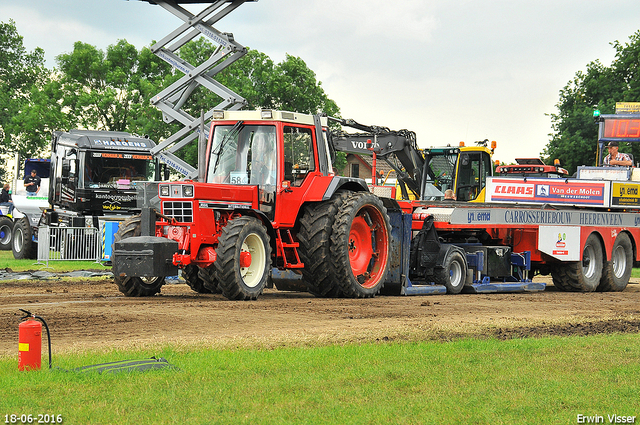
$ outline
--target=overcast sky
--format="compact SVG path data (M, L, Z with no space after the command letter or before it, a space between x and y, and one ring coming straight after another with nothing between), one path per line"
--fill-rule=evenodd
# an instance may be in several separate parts
M591 61L597 59L609 66L615 54L610 43L616 40L627 42L630 35L640 29L640 2L636 0L597 1L589 0L499 0L402 0L260 0L244 4L216 25L217 30L233 33L239 43L267 54L276 62L282 61L286 53L301 57L316 74L328 96L336 101L344 117L368 124L415 131L420 147L451 145L485 139L496 140L498 145L494 158L509 163L517 157L538 157L548 142L552 124L547 114L554 113L560 90ZM28 50L44 48L48 67L55 67L55 56L72 50L74 41L83 41L103 49L123 38L140 48L162 38L183 22L167 11L146 1L104 0L1 0L0 21L14 20ZM199 13L205 5L194 5L191 10Z

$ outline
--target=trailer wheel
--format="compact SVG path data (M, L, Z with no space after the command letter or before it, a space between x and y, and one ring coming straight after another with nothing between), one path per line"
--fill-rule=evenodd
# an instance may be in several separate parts
M305 266L302 272L308 291L317 297L339 297L341 290L337 283L334 269L331 264L331 251L330 253L332 229L338 210L344 201L350 196L352 192L338 192L332 199L326 202L307 206L300 221L300 231L298 235L300 243L300 257Z
M13 226L13 221L8 217L0 217L0 250L11 250L12 248L11 242L12 238Z
M37 243L33 241L33 233L29 221L26 217L24 217L14 223L12 239L13 239L11 244L14 258L17 259L36 259L37 255Z
M255 300L262 292L267 283L271 269L271 248L268 235L265 227L258 219L251 217L240 217L229 221L222 230L216 250L217 258L215 265L218 284L224 296L231 300Z
M114 280L119 289L124 295L132 297L141 297L152 296L160 292L161 288L165 282L164 277L152 277L114 276ZM140 236L141 232L141 215L134 215L124 220L119 226L118 230L114 236L114 243L124 239L136 236Z
M354 194L345 200L337 215L332 231L331 244L331 259L337 281L345 296L361 298L372 297L378 294L384 285L388 269L391 230L386 210L380 199L371 193L360 192Z
M183 270L182 275L189 287L197 293L206 294L212 293L205 285L204 280L200 277L199 270L200 268L194 264L188 264Z
M566 278L563 279L559 277L565 272L562 270L556 270L562 267L559 265L551 269L551 274L553 283L555 288L559 291L568 292L572 290L570 286L564 281L568 279Z
M452 294L457 294L461 292L464 286L466 281L467 265L465 257L458 251L454 250L450 250L444 263L444 267L436 269L434 275L434 279L435 283L443 285L447 288L447 293Z
M206 268L198 267L198 278L202 281L205 288L209 291L208 293L218 294L221 293L217 281L215 267L211 266Z
M616 292L623 291L626 287L629 281L631 275L633 264L633 250L631 241L629 237L626 233L620 233L615 240L612 251L611 260L606 262L603 271L603 275L597 290L605 292Z
M582 261L562 263L553 269L552 274L553 280L555 285L568 291L581 292L591 292L595 291L599 284L603 271L603 254L602 247L598 238L595 234L591 234L587 239L583 249L583 257Z

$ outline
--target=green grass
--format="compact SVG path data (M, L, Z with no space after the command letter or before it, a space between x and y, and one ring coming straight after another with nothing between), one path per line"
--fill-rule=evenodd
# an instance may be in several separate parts
M111 268L92 261L49 261L47 269L43 264L38 264L34 259L26 260L18 260L14 259L12 251L0 251L0 264L2 268L9 268L15 272L20 272L30 270L40 270L42 269L51 272L65 272L79 270L93 270L97 269L108 270Z
M190 347L167 347L153 351L94 353L54 356L54 364L65 369L91 364L159 355L168 359L178 369L105 375L59 371L18 372L16 358L0 358L0 420L7 414L61 414L66 424L166 424L255 423L344 424L360 423L445 424L559 424L576 423L578 415L640 415L640 337L634 334L499 341L493 340L464 340L444 343L374 344L264 350L231 350L219 351Z

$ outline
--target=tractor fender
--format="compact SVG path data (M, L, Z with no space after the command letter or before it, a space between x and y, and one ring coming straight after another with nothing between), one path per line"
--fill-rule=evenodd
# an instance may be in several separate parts
M271 222L266 215L262 212L258 210L248 209L234 209L234 214L245 216L250 216L258 219L264 224L268 234L270 238L270 243L272 250L272 252L276 252L276 234Z
M364 179L340 176L334 176L331 181L324 194L322 200L325 201L331 199L334 194L339 190L349 190L355 192L363 192L361 191L369 192L369 189Z

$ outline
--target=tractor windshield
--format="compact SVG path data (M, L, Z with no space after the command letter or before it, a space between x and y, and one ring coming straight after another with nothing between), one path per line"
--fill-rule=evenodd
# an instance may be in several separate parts
M216 183L267 185L275 185L277 180L276 155L276 126L258 125L237 125L225 125L215 126L213 137L207 178L207 182Z

